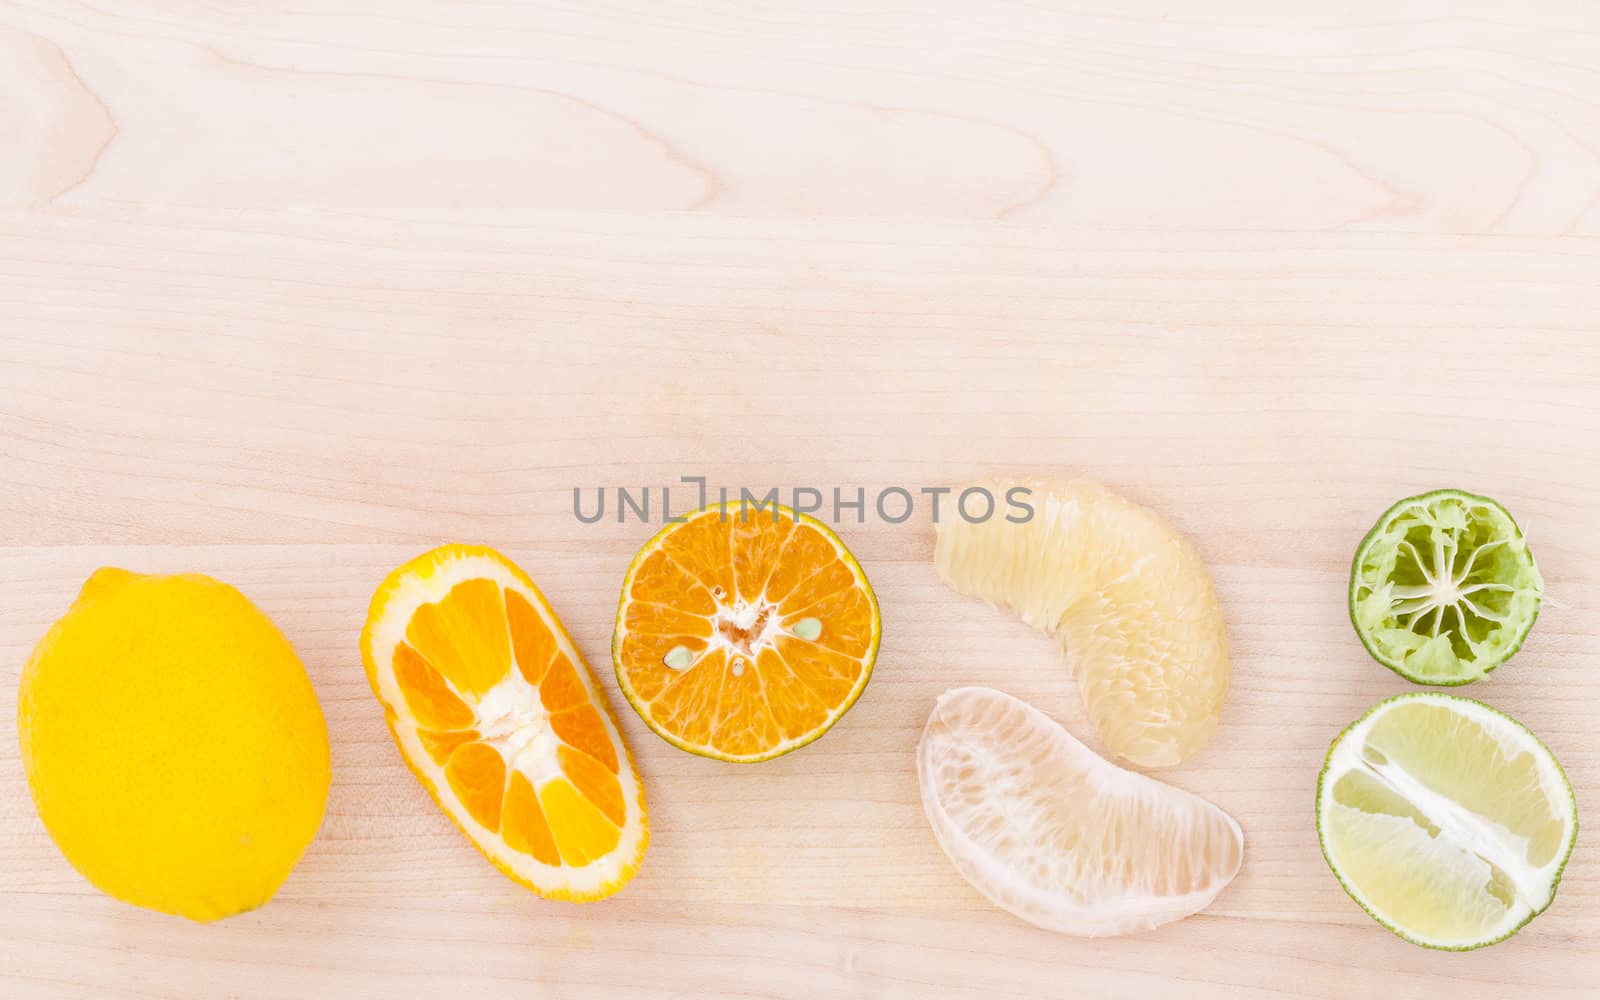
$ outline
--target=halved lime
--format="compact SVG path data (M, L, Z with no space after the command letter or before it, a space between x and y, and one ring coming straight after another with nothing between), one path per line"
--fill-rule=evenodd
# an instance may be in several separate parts
M1457 490L1439 490L1400 501L1388 509L1358 547L1352 565L1349 596L1350 617L1360 639L1374 659L1416 684L1459 685L1477 680L1517 652L1538 615L1544 586L1530 551L1513 517L1497 501Z
M1319 841L1330 868L1352 898L1383 926L1416 945L1449 950L1475 949L1507 938L1550 905L1578 831L1577 809L1571 786L1553 754L1523 725L1482 703L1438 692L1416 692L1381 702L1334 739L1318 782L1316 816Z

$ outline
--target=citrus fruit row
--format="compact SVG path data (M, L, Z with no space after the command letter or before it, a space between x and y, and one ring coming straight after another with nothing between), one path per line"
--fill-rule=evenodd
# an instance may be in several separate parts
M20 744L38 814L70 862L109 896L204 922L258 907L276 892L311 841L322 819L330 783L328 732L306 672L282 633L235 588L200 575L147 576L104 568L37 646L23 673L19 702ZM601 684L537 586L518 566L490 548L445 544L393 570L376 590L360 640L361 661L401 756L428 794L486 858L511 878L547 897L578 901L605 898L638 872L650 839L644 785ZM612 650L621 691L648 725L677 747L732 762L769 760L818 738L855 702L870 678L882 627L875 596L859 564L833 532L816 519L782 508L752 511L712 507L670 525L647 543L627 571Z
M284 636L234 588L195 574L145 577L109 568L98 572L29 658L18 699L22 754L38 813L71 862L108 894L155 909L208 921L260 905L276 891L317 831L330 783L327 731L306 674ZM603 688L532 578L488 547L444 545L392 571L375 592L359 644L363 665L403 759L433 800L495 867L542 895L581 902L614 894L638 872L650 839L644 785ZM611 648L618 688L646 725L670 744L699 755L740 764L768 760L817 740L857 701L871 677L882 629L877 599L859 563L829 527L799 511L746 503L708 507L666 525L637 553L624 578ZM1242 867L1242 828L1208 800L1107 761L1032 706L990 688L961 687L939 698L915 752L922 803L935 838L961 875L993 903L1038 926L1087 937L1146 930L1210 905ZM1559 762L1525 726L1477 701L1420 692L1382 702L1334 739L1317 785L1317 830L1328 865L1351 896L1381 924L1418 945L1463 950L1503 940L1550 905L1577 832L1576 802ZM1214 734L1231 674L1220 602L1198 551L1158 514L1091 482L1021 479L970 486L1031 500L1029 518L939 522L933 563L950 588L1009 609L1059 643L1095 735L1110 754L1145 768L1181 763ZM1439 490L1394 504L1362 542L1351 565L1350 619L1372 657L1415 683L1464 684L1486 675L1520 648L1538 613L1544 585L1516 521L1492 499Z
M400 753L427 793L487 859L513 879L548 897L587 901L615 893L639 870L649 837L644 786L603 689L538 587L521 569L492 549L447 544L398 567L377 587L359 643L365 670ZM662 528L636 555L623 582L611 650L619 689L647 726L676 747L724 761L756 763L818 739L855 703L870 679L882 631L877 599L859 563L830 528L802 512L743 504L705 508ZM1122 933L1175 919L1206 905L1239 870L1243 837L1236 822L1203 800L1106 762L1036 711L1000 693L974 687L941 698L917 752L925 803L938 840L979 890L1033 922L1078 934ZM1212 733L1229 674L1220 612L1210 580L1194 550L1158 516L1091 483L996 483L1037 491L1041 508L1032 525L997 532L954 521L940 528L936 564L953 588L1013 607L1064 644L1094 725L1114 753L1145 765L1176 764ZM82 681L84 658L112 655L120 634L157 610L165 644L149 653L159 663L190 657L190 673L209 665L183 615L219 594L235 604L209 622L255 644L264 678L302 699L282 731L254 735L241 706L215 721L261 742L299 743L311 756L278 758L306 793L295 802L305 820L289 826L258 877L240 865L237 892L217 893L215 872L173 882L176 898L159 898L114 865L117 847L80 846L74 834L95 827L94 809L57 821L54 796L40 795L41 812L68 852L107 892L205 920L260 904L280 883L316 829L327 790L326 733L293 650L240 594L214 581L156 578L127 590L138 598L104 621L99 593L134 577L110 571L96 581L35 657L44 667L27 703L41 788L73 786L50 770L83 760L51 745L51 734L76 729L68 714L111 710L110 702L55 680ZM216 775L189 762L205 745L151 710L151 726L176 735L158 749L199 783L178 789L195 801ZM126 783L129 802L144 794L150 777L110 766L89 773L89 783ZM168 824L171 852L180 859L196 842L182 822L196 810L174 806ZM266 824L246 795L221 835ZM194 699L208 698L213 682L183 675ZM74 789L72 802L91 801L90 789Z

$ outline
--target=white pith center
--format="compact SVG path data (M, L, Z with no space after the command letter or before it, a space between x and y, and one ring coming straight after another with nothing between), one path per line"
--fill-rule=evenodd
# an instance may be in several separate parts
M1442 576L1433 583L1433 600L1435 604L1444 605L1455 605L1463 595L1455 582L1449 578Z
M751 603L737 598L732 604L720 603L712 621L712 634L706 652L720 648L727 650L730 668L736 676L741 675L747 665L755 660L762 651L775 645L776 637L781 631L778 607L767 601L763 595Z
M1420 585L1394 587L1391 592L1392 607L1396 614L1404 618L1407 628L1431 619L1432 635L1440 634L1445 609L1453 609L1464 622L1466 611L1481 619L1504 622L1503 618L1476 603L1469 595L1485 590L1510 590L1514 588L1495 583L1485 583L1463 586L1483 553L1505 543L1506 539L1495 540L1474 550L1460 571L1454 570L1458 552L1456 539L1452 534L1445 542L1435 541L1431 564L1423 559L1420 552L1408 542L1400 543L1409 550L1425 582Z
M697 652L686 645L674 645L662 658L662 663L670 670L680 672L689 670L708 654L718 649L726 651L727 669L736 677L742 676L747 668L753 665L763 651L775 647L777 636L787 634L808 641L817 641L824 628L818 617L804 617L785 628L778 604L768 599L764 591L751 602L737 596L730 602L724 587L717 585L709 589L716 607L709 617L711 632L704 648Z
M561 741L550 724L550 713L544 708L539 691L524 680L516 669L485 693L475 706L477 717L476 729L482 741L497 750L510 767L522 772L536 789L547 780L563 775L556 752Z

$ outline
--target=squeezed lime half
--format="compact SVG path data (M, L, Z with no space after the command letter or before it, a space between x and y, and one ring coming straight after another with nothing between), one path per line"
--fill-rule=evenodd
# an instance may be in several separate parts
M1492 499L1456 490L1440 490L1401 500L1386 511L1358 547L1352 565L1349 598L1350 618L1364 646L1375 659L1414 683L1453 686L1477 681L1520 649L1539 612L1544 584L1520 529L1504 507Z
M1577 807L1570 782L1552 752L1519 722L1481 703L1441 692L1414 692L1381 702L1334 739L1317 783L1316 829L1327 864L1352 898L1377 921L1406 940L1434 949L1467 950L1503 941L1551 905L1578 832Z

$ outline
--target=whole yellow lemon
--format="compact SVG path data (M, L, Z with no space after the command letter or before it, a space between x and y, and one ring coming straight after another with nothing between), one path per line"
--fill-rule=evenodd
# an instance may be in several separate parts
M21 752L38 815L68 860L96 887L121 901L206 922L258 907L273 895L302 855L321 824L330 782L330 754L325 722L309 678L290 644L266 616L235 588L201 574L141 575L107 567L93 574L70 609L39 642L22 674L18 707Z

